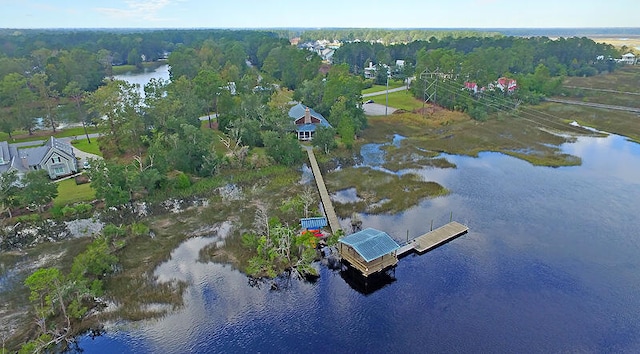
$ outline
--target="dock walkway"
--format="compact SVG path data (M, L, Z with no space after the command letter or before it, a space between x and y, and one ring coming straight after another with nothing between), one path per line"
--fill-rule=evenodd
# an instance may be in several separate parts
M324 211L328 221L329 226L331 229L332 233L335 233L342 228L341 227L338 219L334 209L328 192L325 185L324 180L322 175L314 153L312 148L306 148L308 155L311 167L316 183L321 199Z
M397 256L401 256L414 250L419 253L425 252L441 245L469 231L468 227L457 222L453 221L443 226L415 238L396 251Z

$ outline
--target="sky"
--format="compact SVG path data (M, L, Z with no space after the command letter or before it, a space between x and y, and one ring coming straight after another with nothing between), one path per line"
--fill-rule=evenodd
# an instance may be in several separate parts
M640 5L638 0L399 0L322 0L318 1L298 0L0 0L0 28L292 28L329 28L333 27L362 28L564 28L587 27L640 27Z

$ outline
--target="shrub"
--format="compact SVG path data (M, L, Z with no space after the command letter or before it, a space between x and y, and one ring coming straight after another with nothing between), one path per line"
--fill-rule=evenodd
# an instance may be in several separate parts
M108 224L104 226L103 231L102 231L104 236L110 238L116 238L125 236L126 232L124 228L117 226L113 224Z
M131 224L131 231L134 236L142 236L147 235L151 232L150 231L149 227L142 223L136 223L138 222Z
M93 206L91 204L85 203L80 203L75 205L75 209L77 213L77 215L82 216L89 216L90 212L93 210Z
M185 189L191 186L191 182L188 176L182 172L176 176L175 183L176 189Z
M66 205L68 206L63 207L61 211L63 216L66 218L70 217L75 215L77 211L74 207L70 206Z

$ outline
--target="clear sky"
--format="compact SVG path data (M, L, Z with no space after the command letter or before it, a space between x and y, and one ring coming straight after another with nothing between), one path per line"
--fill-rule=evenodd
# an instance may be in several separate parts
M640 0L412 0L321 0L317 1L299 0L0 0L0 28L235 28L312 27L421 28L534 28L557 27L640 27Z

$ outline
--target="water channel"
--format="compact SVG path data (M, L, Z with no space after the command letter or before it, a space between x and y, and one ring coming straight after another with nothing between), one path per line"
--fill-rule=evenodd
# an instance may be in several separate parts
M362 215L363 226L382 229L399 240L428 231L432 219L436 227L448 222L450 216L470 227L469 233L422 256L410 255L401 260L390 282L366 286L341 273L318 264L322 276L314 283L292 280L274 291L267 285L253 287L245 276L227 265L197 262L199 249L212 242L223 243L228 229L224 226L215 234L188 240L172 252L172 258L155 269L159 281L178 279L190 282L184 297L185 306L160 319L108 325L106 334L96 338L82 337L80 345L87 353L282 352L602 352L640 352L640 220L637 213L640 202L640 146L614 134L604 138L583 137L562 146L563 151L583 158L581 167L542 168L500 153L482 153L478 158L450 155L442 155L457 165L456 169L427 168L413 171L450 189L450 195L425 201L402 213L382 216Z

